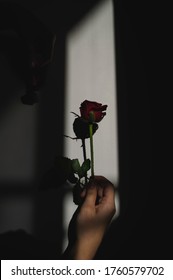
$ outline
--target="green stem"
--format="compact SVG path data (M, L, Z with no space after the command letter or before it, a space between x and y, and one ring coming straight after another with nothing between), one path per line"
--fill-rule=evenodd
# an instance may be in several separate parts
M93 142L93 124L91 124L93 123L89 124L89 129L90 141L90 145L91 159L91 176L94 176L94 157Z
M86 157L86 150L85 139L82 139L82 143L83 153L84 160L85 162L87 158ZM86 172L85 179L85 184L87 184L87 174Z

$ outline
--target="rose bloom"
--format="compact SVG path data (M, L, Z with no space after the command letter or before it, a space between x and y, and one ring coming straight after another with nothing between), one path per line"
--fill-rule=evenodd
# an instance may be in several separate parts
M91 121L91 115L92 113L93 121L96 122L100 122L106 114L106 112L103 112L107 109L107 105L103 105L100 103L99 103L92 101L85 100L83 103L81 103L80 111L81 115L82 118L88 121Z
M77 139L86 139L90 137L89 132L89 125L88 121L87 121L80 117L76 118L75 119L73 125L73 130L75 134L77 137ZM97 123L93 123L93 134L95 133L98 128L98 124Z

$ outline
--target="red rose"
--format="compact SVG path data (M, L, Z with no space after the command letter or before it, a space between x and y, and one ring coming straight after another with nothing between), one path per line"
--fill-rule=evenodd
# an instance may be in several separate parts
M88 121L87 121L80 117L76 118L75 119L73 125L73 130L75 134L77 137L77 139L86 139L90 137L89 132L89 125ZM93 134L95 133L98 128L98 124L97 123L93 123Z
M103 112L107 109L107 105L103 105L100 103L90 101L86 100L81 104L80 110L82 118L88 121L91 121L91 117L93 119L92 121L96 122L100 122L106 114L106 112Z

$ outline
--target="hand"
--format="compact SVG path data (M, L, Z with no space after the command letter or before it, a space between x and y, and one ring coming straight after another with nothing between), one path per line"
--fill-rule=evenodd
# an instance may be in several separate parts
M101 242L105 232L111 220L115 213L115 193L113 184L105 178L101 176L96 176L92 178L81 195L84 199L83 204L79 206L73 216L69 226L69 233L68 231L69 239L69 247L72 253L74 259L91 259L94 257L97 250Z

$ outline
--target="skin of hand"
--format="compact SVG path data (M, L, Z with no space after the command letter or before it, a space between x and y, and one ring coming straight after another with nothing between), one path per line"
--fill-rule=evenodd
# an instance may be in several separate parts
M83 201L82 205L78 207L73 216L70 222L68 231L69 243L68 249L73 259L93 259L106 231L107 227L110 223L115 213L115 189L112 183L102 176L96 176L91 179L89 183L84 190L81 195L83 197Z

